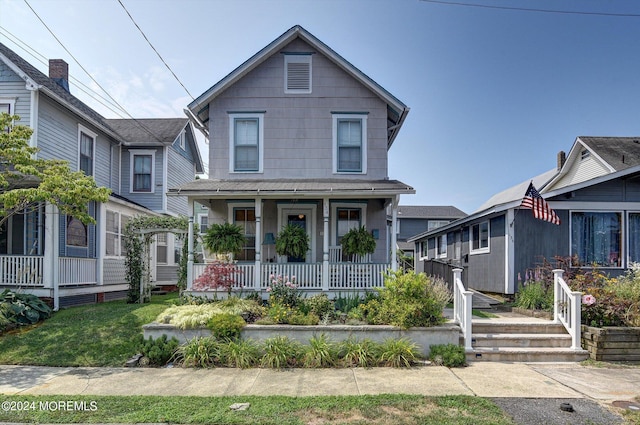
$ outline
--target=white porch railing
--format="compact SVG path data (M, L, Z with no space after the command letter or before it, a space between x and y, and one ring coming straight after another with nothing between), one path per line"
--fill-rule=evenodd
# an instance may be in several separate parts
M0 263L1 283L4 285L10 285L34 287L43 287L43 278L44 258L40 256L16 256L4 255L0 257Z
M390 266L389 264L373 263L336 263L329 265L330 274L329 281L329 288L338 290L343 289L370 289L383 286L383 279L384 273Z
M472 292L465 290L461 277L463 269L453 269L454 306L454 320L460 325L463 336L465 351L472 351Z
M233 288L238 290L243 289L254 289L254 274L255 264L249 264L237 263L236 268L240 271L235 276L235 283ZM194 280L203 274L206 268L210 263L195 263L193 266L193 276Z
M81 285L96 284L97 282L96 270L97 264L97 260L88 258L72 258L67 257L63 258L59 258L59 286L70 285Z
M572 343L571 348L577 350L581 349L581 312L582 292L572 291L563 279L564 270L560 269L553 270L554 278L554 322L563 324L572 339Z
M298 289L305 290L303 289L322 290L322 263L270 263L268 264L262 264L261 271L261 288L266 289L269 285L271 276L295 277L295 283Z

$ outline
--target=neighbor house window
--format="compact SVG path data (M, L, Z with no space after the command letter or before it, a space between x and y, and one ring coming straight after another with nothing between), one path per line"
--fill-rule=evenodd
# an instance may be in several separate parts
M428 243L426 240L419 243L419 247L420 251L419 255L420 259L428 259Z
M640 263L640 212L629 213L628 220L628 232L627 232L629 240L629 263Z
M202 234L206 233L208 229L209 225L208 218L209 218L207 214L200 214L198 216L199 232Z
M121 231L120 224L120 214L117 212L109 210L106 210L106 256L120 256L120 251Z
M483 221L485 222L478 223L471 226L470 232L471 248L470 253L484 253L489 252L489 221Z
M0 113L15 114L15 98L0 98ZM9 130L8 126L6 129L0 129L0 131L9 131Z
M447 255L447 235L445 234L443 235L437 236L436 247L436 253L438 257L446 257Z
M240 252L234 258L239 261L255 261L256 218L255 213L255 208L250 208L238 207L240 208L233 208L234 224L240 227L243 231L246 241L245 245Z
M284 72L285 76L285 93L290 94L307 94L312 92L312 56L309 54L298 54L294 55L290 54L284 54L284 60L285 68Z
M156 236L156 250L157 254L156 259L159 264L167 264L167 233L158 233Z
M337 114L333 114L334 162L334 172L339 173L366 173L366 147L367 133L366 129L367 115Z
M94 160L95 144L96 134L81 126L80 125L79 132L79 170L83 171L88 176L92 176L94 172Z
M138 151L130 151L130 156L132 165L131 172L131 192L145 192L150 193L154 192L154 173L155 151L147 151L142 150Z
M87 226L78 219L71 216L67 216L66 237L66 246L83 247L88 247L88 230Z
M622 226L621 213L617 212L571 212L571 256L578 259L580 266L621 267Z
M263 166L262 162L263 154L263 114L230 114L230 172L262 172Z
M450 222L447 220L428 220L427 229L427 231L433 230L433 229L447 225Z

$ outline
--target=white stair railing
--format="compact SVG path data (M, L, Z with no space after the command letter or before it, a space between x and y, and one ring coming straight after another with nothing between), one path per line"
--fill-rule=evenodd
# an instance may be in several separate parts
M465 352L473 351L472 344L472 292L465 290L463 283L461 279L462 269L458 268L453 269L454 306L454 320L460 325L463 336Z
M564 270L560 269L553 270L554 278L554 322L563 324L572 339L572 343L571 348L575 350L581 349L581 312L582 292L572 291L564 280L563 277Z

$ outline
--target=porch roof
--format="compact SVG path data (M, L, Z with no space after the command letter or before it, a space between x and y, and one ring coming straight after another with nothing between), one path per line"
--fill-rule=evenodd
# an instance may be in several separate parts
M262 180L245 180L237 179L229 180L207 179L200 179L184 184L177 188L170 188L167 194L205 198L220 197L257 196L288 196L313 196L330 195L334 196L347 195L351 197L361 197L366 198L415 193L414 188L397 180L372 180L320 179L306 180L284 179Z

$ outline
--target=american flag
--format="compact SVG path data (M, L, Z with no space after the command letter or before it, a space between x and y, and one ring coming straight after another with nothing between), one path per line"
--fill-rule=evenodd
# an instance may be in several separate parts
M552 210L539 193L531 182L521 204L521 208L532 209L534 217L560 226L560 220L556 213Z

